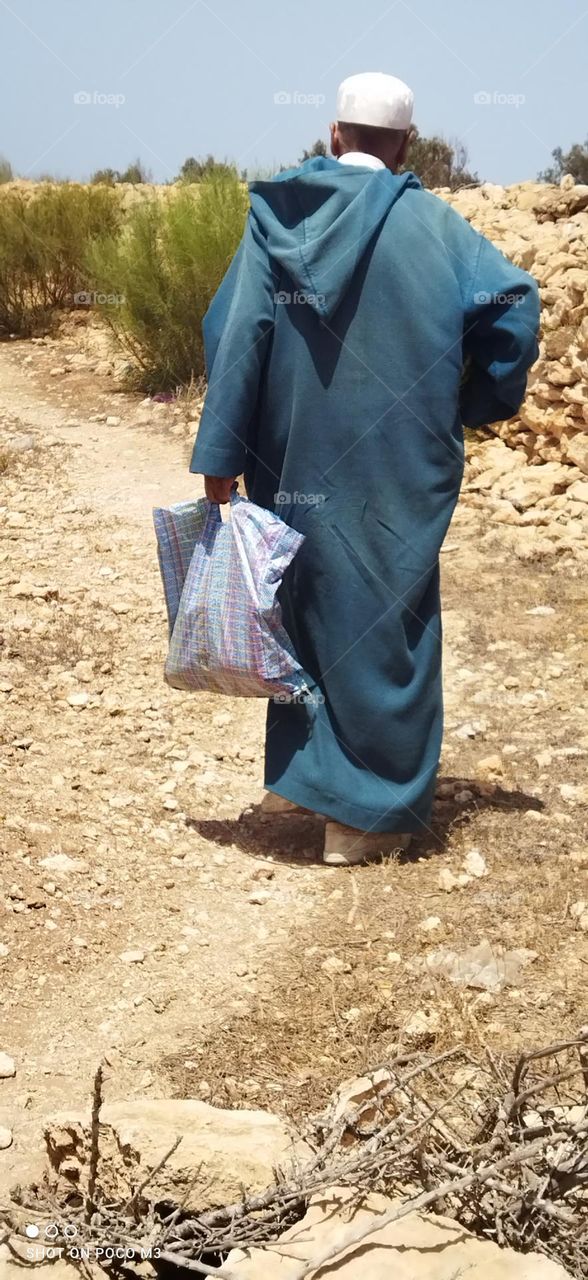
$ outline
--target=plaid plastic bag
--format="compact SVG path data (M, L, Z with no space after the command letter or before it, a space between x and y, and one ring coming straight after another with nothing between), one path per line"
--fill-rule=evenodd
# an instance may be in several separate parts
M308 692L309 682L297 659L283 624L276 594L283 574L305 538L274 514L235 494L231 499L230 519L223 522L219 506L204 499L154 511L154 521L170 628L170 643L164 678L174 688L191 691L206 690L235 696L294 697Z

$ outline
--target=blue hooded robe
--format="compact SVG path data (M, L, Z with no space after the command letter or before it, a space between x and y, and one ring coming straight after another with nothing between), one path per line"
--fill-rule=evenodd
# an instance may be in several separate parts
M280 595L285 623L303 666L317 684L318 699L304 703L269 702L267 723L265 786L290 800L357 829L417 833L429 822L442 739L441 633L439 554L459 493L464 455L462 424L473 427L512 417L524 397L527 370L537 356L538 290L533 278L513 265L444 201L424 190L416 177L318 158L275 178L250 185L251 208L242 243L204 319L208 389L190 470L231 478L244 472L248 497L278 514L307 538L283 580Z

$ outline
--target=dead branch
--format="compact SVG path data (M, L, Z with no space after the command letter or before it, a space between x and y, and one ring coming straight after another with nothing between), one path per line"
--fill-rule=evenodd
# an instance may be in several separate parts
M359 1226L351 1220L328 1250L300 1266L295 1280L301 1280L384 1226L432 1205L457 1219L468 1230L521 1250L537 1249L581 1275L588 1265L587 1187L588 1179L588 1029L583 1028L577 1037L523 1054L513 1066L485 1051L478 1062L460 1048L436 1056L425 1053L399 1054L386 1066L373 1089L342 1109L341 1094L335 1096L323 1114L309 1121L305 1137L313 1152L307 1161L276 1170L273 1184L232 1204L197 1213L187 1211L184 1203L159 1208L151 1202L153 1179L164 1170L177 1142L127 1199L113 1202L101 1189L99 1147L102 1076L98 1071L94 1083L87 1197L82 1208L72 1214L68 1187L32 1189L3 1215L12 1237L18 1239L31 1212L39 1220L76 1222L77 1242L92 1258L104 1239L138 1253L147 1241L164 1263L223 1280L235 1280L227 1263L213 1267L206 1259L226 1256L233 1248L287 1251L282 1233L301 1219L311 1198L337 1185L349 1189L351 1209L374 1190L395 1198L388 1213ZM469 1067L464 1079L455 1073L459 1059ZM67 1257L67 1240L54 1240Z

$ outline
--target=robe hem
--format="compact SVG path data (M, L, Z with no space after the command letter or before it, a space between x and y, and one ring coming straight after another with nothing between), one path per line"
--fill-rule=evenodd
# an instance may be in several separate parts
M427 818L421 818L413 811L404 809L394 812L388 809L380 819L374 819L374 812L334 796L328 796L324 792L299 782L286 780L273 784L265 780L264 785L265 789L317 814L365 832L401 834L422 834L430 831L430 819L431 809L427 809Z

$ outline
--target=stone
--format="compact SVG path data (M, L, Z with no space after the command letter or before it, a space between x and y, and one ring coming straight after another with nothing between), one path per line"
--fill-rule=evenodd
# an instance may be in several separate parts
M577 433L567 444L565 456L567 460L575 464L583 473L588 474L588 433Z
M0 1052L0 1080L14 1077L16 1074L16 1066L12 1057L5 1052Z
M476 848L469 850L462 864L464 871L470 876L477 878L481 878L487 875L488 871L486 863L483 857Z
M308 1280L378 1280L455 1280L462 1276L468 1280L566 1280L567 1272L558 1264L536 1252L521 1254L474 1236L454 1220L433 1214L414 1213L382 1227L378 1222L395 1207L395 1202L379 1193L369 1193L357 1208L350 1207L350 1189L333 1187L312 1197L305 1217L279 1238L285 1252L279 1252L275 1245L270 1249L233 1250L225 1262L227 1273L239 1280L294 1280L305 1265L341 1246L334 1260L306 1273ZM366 1238L355 1246L345 1244L350 1235L366 1230ZM374 1231L368 1234L367 1229L373 1221Z
M483 720L472 720L464 723L454 730L454 736L464 740L481 735L485 732L487 726Z
M499 944L493 946L488 940L484 940L479 944L468 948L459 954L444 947L429 953L421 963L426 970L444 976L454 985L481 990L494 991L500 990L504 986L515 986L519 978L521 969L537 958L537 953L523 948L508 951Z
M500 755L496 754L484 758L478 761L477 767L479 772L484 775L491 776L502 776L504 772L504 765ZM510 682L507 686L505 681L506 687L516 687L518 680L514 686Z
M419 927L424 933L434 932L442 926L442 920L437 916L432 916L432 914L419 923Z
M349 972L350 968L350 965L335 955L327 957L321 964L321 970L326 973L331 974Z
M39 865L54 872L59 872L65 874L76 872L86 872L87 866L83 859L73 858L64 853L56 853L47 856L41 860Z
M8 1149L12 1145L13 1137L11 1130L1 1125L0 1126L0 1151Z
M404 1038L411 1041L420 1040L424 1037L428 1038L437 1032L441 1023L441 1018L439 1012L432 1008L428 1010L420 1009L415 1012L403 1028Z
M338 1088L333 1103L333 1122L338 1121L344 1116L351 1121L356 1117L357 1108L362 1107L362 1123L368 1123L376 1118L377 1107L367 1109L365 1104L372 1100L376 1103L381 1093L391 1081L392 1077L385 1068L380 1068L373 1073L344 1082ZM350 1141L344 1141L342 1145L350 1145ZM356 1138L350 1135L350 1140L355 1142Z
M130 949L120 953L120 958L124 963L131 964L143 963L146 955L145 951L140 949Z
M184 1210L198 1212L215 1206L240 1200L244 1191L262 1190L274 1182L274 1167L289 1170L292 1160L309 1158L310 1150L296 1139L284 1121L269 1112L248 1110L221 1110L199 1100L141 1098L104 1105L100 1122L101 1184L106 1198L126 1202L137 1184L150 1173L145 1193L150 1199L182 1203ZM64 1112L48 1119L45 1129L47 1151L53 1168L82 1193L87 1186L88 1158L91 1136L90 1116ZM158 1173L157 1166L180 1135L181 1142Z
M82 691L71 693L67 698L67 702L72 708L81 710L88 706L90 699L89 693Z
M561 464L548 462L540 466L530 466L523 471L503 478L498 487L498 492L501 497L510 501L517 510L524 511L533 506L541 499L550 496L566 487L570 480L568 469Z
M447 868L443 868L439 874L438 880L439 888L444 892L452 892L454 889L459 887L459 879L453 874L451 870Z

